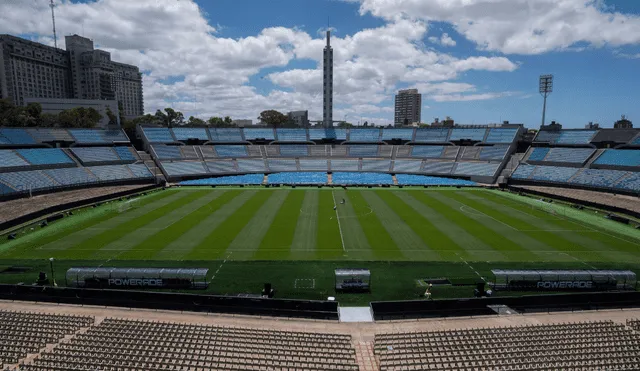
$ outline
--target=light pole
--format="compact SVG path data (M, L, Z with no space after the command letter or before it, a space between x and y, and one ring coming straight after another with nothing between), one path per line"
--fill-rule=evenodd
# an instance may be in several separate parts
M542 125L544 126L545 122L546 108L546 104L547 98L553 90L553 75L541 75L539 79L539 92L544 98L542 118Z
M57 286L56 281L55 283L54 267L53 262L54 264L54 259L52 256L49 260L50 262L51 274L53 286Z

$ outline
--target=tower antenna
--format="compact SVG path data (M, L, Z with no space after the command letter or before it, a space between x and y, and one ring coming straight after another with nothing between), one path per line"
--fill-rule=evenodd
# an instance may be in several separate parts
M54 0L50 0L50 5L52 17L53 29L54 45L56 49L57 47L57 39L55 23L55 17L54 10L55 6L54 4Z

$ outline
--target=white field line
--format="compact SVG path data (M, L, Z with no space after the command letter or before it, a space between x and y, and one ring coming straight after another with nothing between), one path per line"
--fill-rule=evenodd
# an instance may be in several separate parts
M230 257L232 254L232 252L230 252L225 259L218 268L214 274L209 282L210 283L214 280L215 276L219 273L220 270Z
M464 205L459 208L463 213L465 213L473 215L473 213L469 213L468 211L465 211L465 208L469 208L482 215L474 214L477 216L484 216L489 218L499 223L504 225L509 228L516 231L520 231L520 230L514 227L492 217L478 210L463 203L459 201L456 201L463 204Z
M480 279L481 279L486 282L485 278L480 275L478 271L474 268L464 259L463 259L461 255L460 256L457 252L455 253L460 259L460 260L464 262L472 271L476 273Z
M532 250L532 252L541 253L547 253L551 254L554 253L558 254L564 252L561 250ZM290 251L290 248L265 248L260 250L269 251ZM475 249L469 251L481 253L486 252L491 252L495 253L497 250L489 249ZM232 251L237 252L255 252L255 249L247 249L237 248ZM412 252L424 252L429 251L424 249L403 249L403 251ZM313 249L301 249L296 251L315 251L332 250L330 249L319 249L315 248ZM371 249L354 249L349 249L349 252L367 251L371 252ZM130 249L124 251L149 251L153 249ZM572 250L572 252L595 252L592 250L585 249L583 250ZM443 250L435 250L433 251L451 252L455 252L459 250L441 249ZM376 251L383 251L387 252L392 251L398 251L393 249L380 249ZM90 249L79 249L75 251L93 251ZM108 249L106 250L100 250L103 251L116 251L116 249Z
M597 269L596 267L581 260L573 256L566 253L561 253L561 254L569 257L580 263L581 263L590 268L594 270L598 270Z
M340 218L338 212L338 210L335 198L335 194L333 190L332 191L332 198L333 198L336 215L337 221L338 223L341 240L343 251L347 252L346 251L343 235L341 227Z

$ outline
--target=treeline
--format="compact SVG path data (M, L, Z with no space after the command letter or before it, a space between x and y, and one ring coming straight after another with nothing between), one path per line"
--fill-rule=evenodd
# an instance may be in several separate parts
M101 114L93 108L88 108L80 107L62 111L58 114L43 113L40 103L31 103L24 107L15 105L10 101L6 99L0 99L0 126L13 127L50 127L73 128L94 128L102 118Z
M128 128L132 128L139 124L148 124L159 125L167 127L234 127L236 126L229 116L223 117L210 117L207 121L191 116L185 120L184 114L171 108L165 108L164 111L158 109L155 114L147 114L131 120L123 121L123 127Z

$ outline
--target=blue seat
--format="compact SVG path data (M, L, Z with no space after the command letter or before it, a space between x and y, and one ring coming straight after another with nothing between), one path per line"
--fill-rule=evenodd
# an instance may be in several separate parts
M24 192L31 190L35 191L37 190L50 188L59 186L59 184L54 181L39 170L35 170L31 171L24 171L18 172L0 173L0 181L10 187L17 191Z
M268 175L268 184L294 184L292 185L301 184L326 184L328 180L326 172L293 172L289 173L274 173Z
M550 166L537 166L534 172L531 177L531 179L536 180L554 182L565 183L578 172L579 168L573 168Z
M36 142L33 137L30 136L25 129L15 128L0 128L0 136L2 136L4 144L15 144L19 145L36 144Z
M120 159L116 152L110 147L75 147L70 149L74 155L79 158L82 163L85 164L103 162L116 162L120 161Z
M232 173L237 172L234 163L234 161L230 160L219 160L215 161L207 161L206 166L209 172L213 174Z
M63 150L55 148L56 149L20 149L15 151L19 154L31 164L34 165L44 165L67 164L75 164L74 162Z
M114 147L113 149L121 160L127 162L134 162L138 159L137 158L133 153L132 151L136 151L131 147L125 147L122 146L118 147Z
M420 175L406 174L397 174L396 178L398 182L398 185L408 185L431 186L476 186L478 183L466 180L449 178L436 177Z
M102 130L104 131L100 131L100 135L101 135L105 143L112 144L115 142L130 142L129 138L126 135L123 130Z
M267 140L275 140L274 130L270 128L244 128L244 136L246 140L266 139Z
M325 172L329 171L327 159L300 159L299 161L300 169L303 171L320 171Z
M615 186L617 188L634 191L636 192L640 192L640 172L636 172L632 173L631 172Z
M415 136L415 142L440 142L440 143L449 141L449 137L450 129L448 128L417 128Z
M213 142L240 142L244 141L241 130L240 128L209 128L210 137Z
M636 167L640 166L640 150L625 150L607 149L598 157L594 164L599 165L624 166L622 167Z
M173 128L172 130L176 140L185 141L191 139L195 139L204 141L208 141L209 139L206 128Z
M29 163L19 156L12 150L0 150L0 167L4 168L15 167L20 167L24 166L25 167L29 166Z
M440 145L436 146L428 146L422 145L420 146L413 146L412 148L411 157L424 158L441 158L444 148L445 147Z
M92 173L101 181L105 182L126 180L135 178L134 177L129 170L125 165L104 165L102 166L93 166L85 168Z
M377 185L381 184L388 185L393 185L393 177L389 174L378 173L350 172L338 172L332 174L332 183L339 185Z
M481 147L481 150L479 158L481 160L489 160L487 161L496 160L503 160L507 153L509 146L499 145L494 146L486 147Z
M528 161L544 161L545 158L551 149L547 148L537 147L538 148L533 148L530 155L529 156Z
M307 145L281 145L279 146L280 154L281 156L286 157L304 157L308 156L308 152Z
M396 128L384 128L382 132L382 140L386 140L399 139L409 141L413 140L414 129L402 128L394 129Z
M333 138L337 140L346 140L347 138L347 129L337 129L331 128L333 129L326 129L327 138Z
M154 177L145 164L139 163L141 164L129 164L125 166L133 173L136 178L152 178Z
M559 131L540 130L537 134L533 141L534 142L538 142L549 143L553 144L556 142L560 135L560 131Z
M451 174L452 171L455 164L454 162L425 162L420 172L428 174Z
M214 148L219 158L220 157L244 157L248 156L247 149L245 145L215 145Z
M636 145L640 145L640 135L639 135L630 143Z
M581 164L585 163L588 159L595 151L594 149L586 148L551 148L548 154L544 160L546 162L569 163L574 163Z
M2 183L0 183L0 196L2 196L12 194L16 192L14 189Z
M598 131L595 130L562 130L559 136L554 143L558 144L588 144Z
M378 156L378 145L349 145L348 148L350 157L374 157Z
M362 171L381 172L389 172L391 165L391 160L381 160L367 159L363 159L362 162Z
M265 173L266 169L265 164L263 159L244 159L240 160L237 160L238 172L256 172Z
M95 183L99 181L99 179L91 173L86 170L86 168L79 168L65 168L44 170L43 172L56 181L62 185L79 185L86 184Z
M70 134L71 134L77 143L91 144L102 143L107 143L102 135L101 130L83 129L69 129Z
M518 129L516 128L490 128L489 132L485 141L486 143L497 144L508 144L512 143L515 139Z
M281 129L276 129L277 141L293 142L307 142L307 133L306 129L279 128Z
M614 183L623 177L628 172L616 170L588 169L584 169L571 180L570 184L577 184L594 187L612 187Z
M172 162L164 161L166 162L161 162L161 166L169 176L179 176L200 175L204 175L209 173L202 162L184 161L178 161Z
M149 143L169 143L174 142L174 138L173 138L172 134L168 128L142 128L144 135Z
M450 141L461 140L465 139L477 141L483 141L487 130L486 128L454 128L451 132L450 138L449 139Z
M462 162L458 163L454 171L455 175L480 176L494 177L501 163L476 163Z
M349 141L354 142L379 142L381 138L381 134L380 129L368 128L353 128L349 130Z
M180 182L181 185L203 185L207 186L214 185L257 185L262 184L263 180L263 174L244 174L246 175L225 176L214 178L201 179L184 181Z
M532 165L520 164L512 174L511 177L514 179L522 179L520 180L528 179L530 178L536 168L536 166Z
M43 142L74 142L75 140L66 129L42 128L29 128L27 130L28 134L36 140L36 142L42 143Z
M326 129L312 128L308 129L309 135L310 140L336 139L346 140L346 129L338 129L330 128Z
M170 159L179 159L183 158L182 153L179 146L170 146L159 144L156 145L152 145L151 147L157 158L161 160Z

